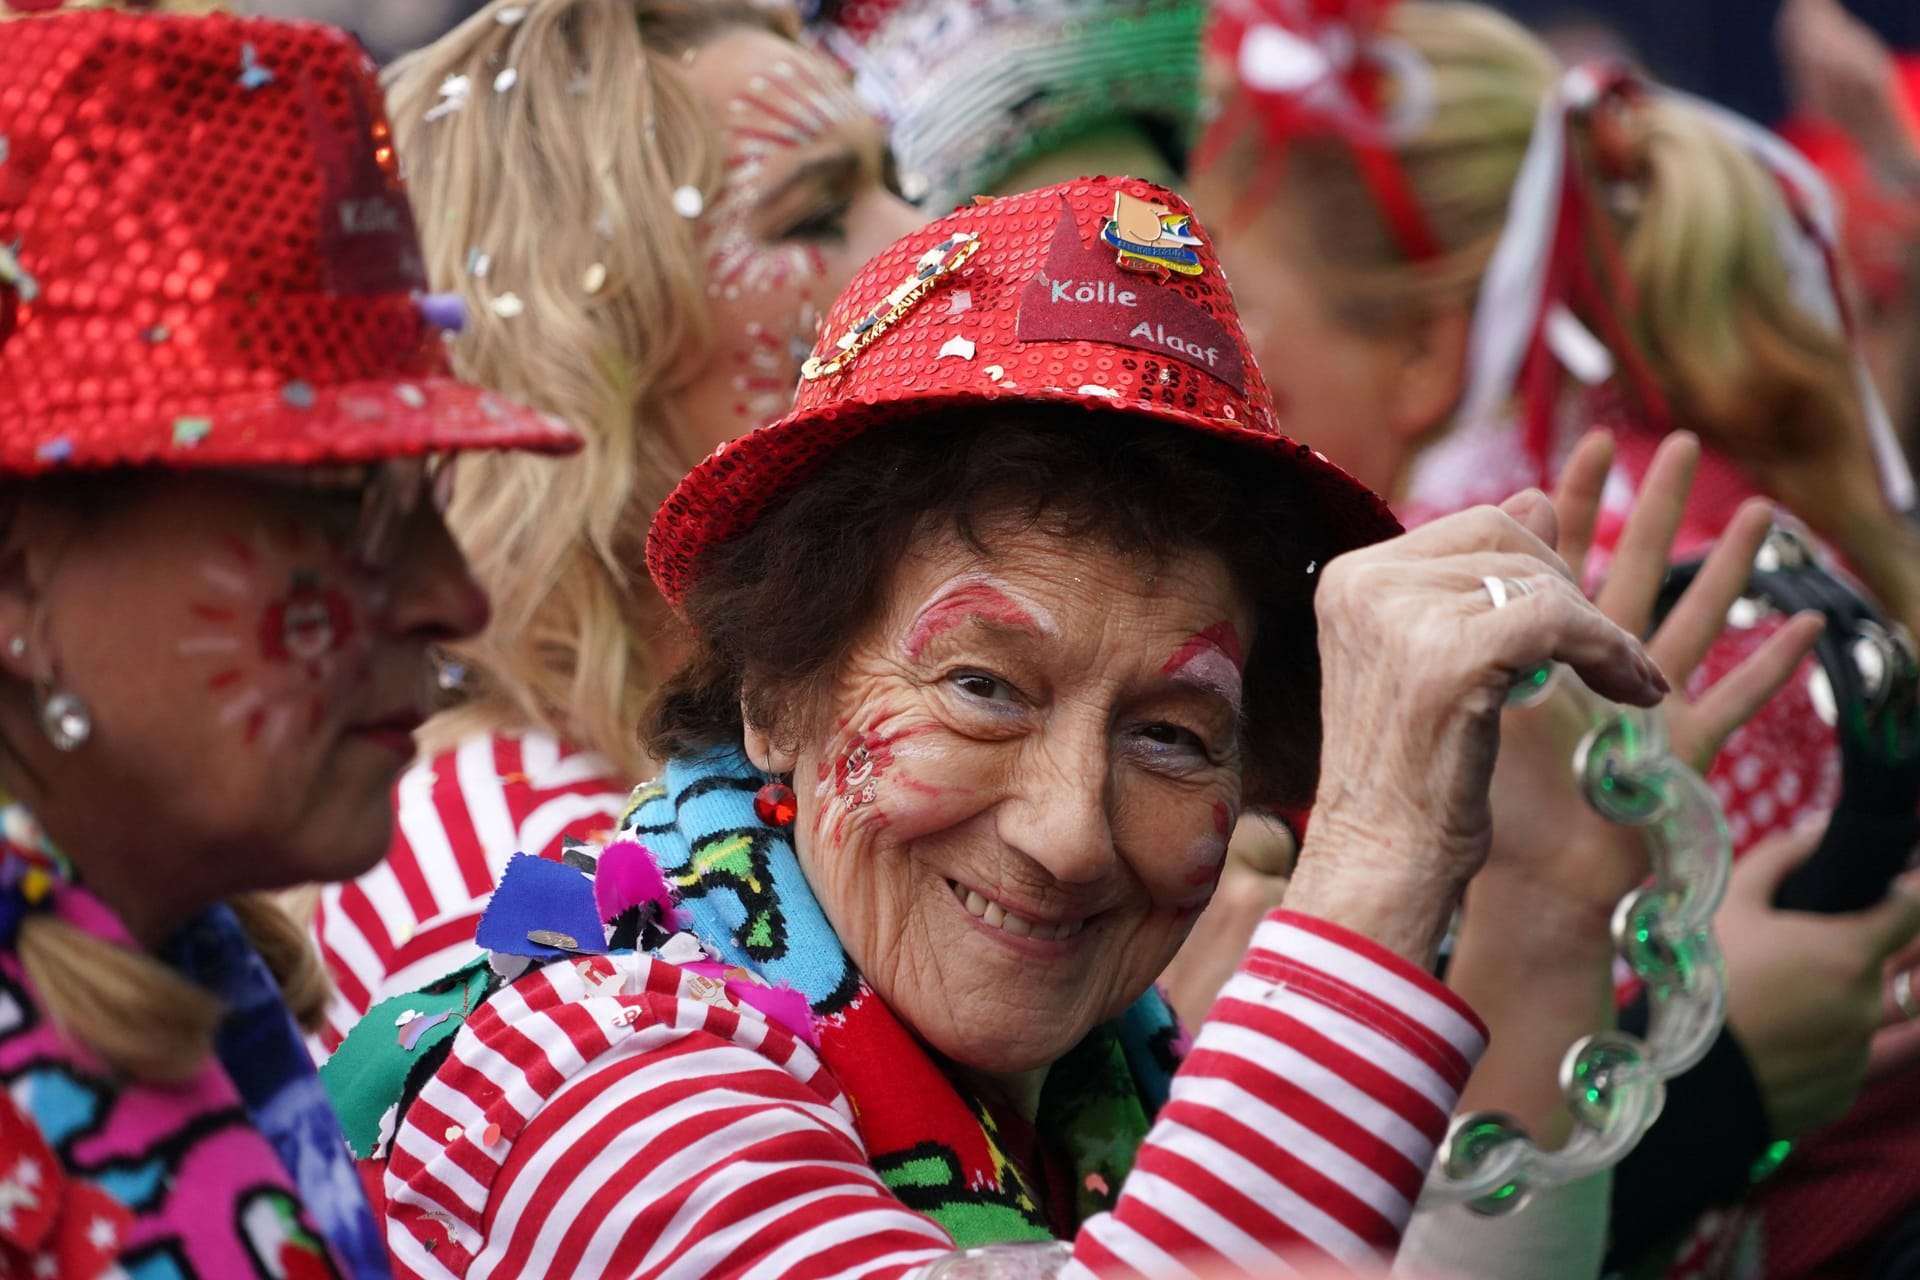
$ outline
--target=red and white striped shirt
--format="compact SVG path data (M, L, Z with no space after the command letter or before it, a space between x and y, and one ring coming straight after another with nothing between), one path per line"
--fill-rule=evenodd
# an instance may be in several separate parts
M415 763L401 778L395 789L396 828L393 845L382 864L353 881L323 888L314 925L319 951L337 989L318 1041L329 1054L371 1006L389 995L404 993L455 970L480 954L474 943L479 920L508 860L518 851L558 859L565 839L603 842L611 836L632 788L601 755L570 749L548 734L530 732L522 735L481 735L466 739L451 752Z
M846 1096L809 1047L785 1030L659 959L625 953L554 962L496 993L457 1033L450 1056L400 1122L384 1178L390 1241L398 1275L416 1277L728 1277L904 1280L955 1248L940 1226L896 1200L869 1164ZM1265 920L1185 1063L1112 1212L1089 1219L1074 1237L1066 1276L1177 1275L1203 1264L1280 1269L1301 1258L1373 1263L1394 1250L1461 1088L1485 1043L1485 1027L1442 984L1368 941L1313 918L1276 911Z

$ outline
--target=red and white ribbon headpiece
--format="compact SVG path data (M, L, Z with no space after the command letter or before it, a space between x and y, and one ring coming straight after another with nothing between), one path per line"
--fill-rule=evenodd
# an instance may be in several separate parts
M1646 93L1697 112L1743 149L1775 179L1783 197L1776 238L1797 304L1845 338L1853 352L1854 378L1887 499L1898 511L1913 507L1916 486L1858 349L1839 276L1837 219L1832 199L1819 172L1780 138L1741 116L1689 94L1643 87L1619 70L1577 66L1543 100L1510 201L1507 219L1479 291L1470 333L1467 378L1455 425L1467 429L1504 419L1516 397L1520 400L1523 438L1539 483L1549 481L1553 450L1552 421L1563 371L1588 384L1603 382L1622 364L1650 416L1664 419L1664 405L1623 324L1632 302L1587 170L1571 144L1571 122ZM1597 339L1575 312L1590 318L1603 331Z
M1200 164L1236 131L1254 123L1278 155L1294 140L1312 136L1337 138L1348 146L1395 240L1410 261L1426 261L1441 250L1397 157L1395 143L1426 125L1432 106L1431 76L1425 63L1411 47L1385 33L1382 26L1393 0L1225 0L1217 7L1209 43L1230 62L1242 91L1237 105L1213 123L1200 151Z

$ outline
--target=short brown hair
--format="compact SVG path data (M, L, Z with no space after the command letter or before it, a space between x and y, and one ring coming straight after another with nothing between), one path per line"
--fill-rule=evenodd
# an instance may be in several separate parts
M660 760L741 740L743 690L750 690L746 712L762 728L779 723L778 708L816 709L850 645L879 615L902 549L932 533L951 532L986 554L988 531L1009 519L1157 565L1194 550L1218 555L1256 610L1255 636L1246 664L1246 792L1250 803L1297 806L1312 796L1319 748L1319 673L1311 602L1317 568L1301 549L1287 474L1272 461L1229 441L1102 411L1053 404L935 411L862 437L843 449L743 534L710 553L683 604L695 651L652 699L646 725L646 746Z

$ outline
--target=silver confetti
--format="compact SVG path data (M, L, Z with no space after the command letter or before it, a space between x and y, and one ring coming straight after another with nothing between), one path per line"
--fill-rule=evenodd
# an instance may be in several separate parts
M496 23L504 27L511 27L517 25L524 20L528 11L525 6L516 5L502 9L495 16Z
M509 292L498 295L490 302L490 309L500 318L515 318L524 313L525 307L521 299L514 293Z
M973 359L976 351L976 344L965 336L955 335L940 348L937 358L956 357L967 360Z
M517 82L518 78L517 68L509 67L501 71L492 82L495 93L504 93L512 89Z
M691 220L699 218L704 211L704 196L697 187L690 185L682 185L673 192L672 201L675 212L684 219Z
M490 255L478 248L474 247L470 249L466 264L467 272L476 278L484 279L490 273L491 263Z

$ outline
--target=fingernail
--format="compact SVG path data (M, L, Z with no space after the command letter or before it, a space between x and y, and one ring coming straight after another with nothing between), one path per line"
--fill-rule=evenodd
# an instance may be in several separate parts
M1671 692L1671 685L1651 657L1642 653L1641 658L1641 671L1643 676L1663 697Z

